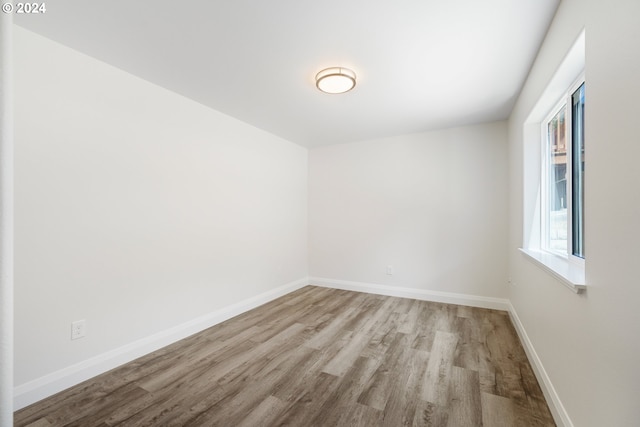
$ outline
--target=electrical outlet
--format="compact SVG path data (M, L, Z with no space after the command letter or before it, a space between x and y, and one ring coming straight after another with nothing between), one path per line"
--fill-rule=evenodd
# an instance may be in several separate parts
M386 268L386 274L389 275L393 275L394 273L394 269L392 265L388 265Z
M86 332L86 321L84 320L79 320L71 323L71 339L73 340L81 338L85 336Z

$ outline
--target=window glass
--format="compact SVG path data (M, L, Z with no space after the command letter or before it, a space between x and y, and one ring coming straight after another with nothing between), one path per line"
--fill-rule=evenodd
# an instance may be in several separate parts
M572 254L584 259L584 183L585 161L584 130L585 87L583 83L577 91L572 94L572 231Z
M568 231L567 208L567 155L566 108L564 105L559 111L547 124L548 132L547 163L548 167L547 192L547 246L548 250L567 253L568 242L567 241Z

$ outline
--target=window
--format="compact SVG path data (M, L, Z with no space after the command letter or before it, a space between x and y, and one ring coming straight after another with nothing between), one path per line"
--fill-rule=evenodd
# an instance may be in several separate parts
M585 266L585 231L584 221L585 211L584 191L585 157L585 31L583 30L569 50L523 123L522 132L523 179L522 196L522 246L520 250L526 259L539 267L575 293L586 291L587 282Z
M584 125L585 89L584 79L582 77L565 95L542 123L542 156L541 187L542 193L541 202L541 249L557 255L565 256L579 262L584 259L584 185L585 163Z

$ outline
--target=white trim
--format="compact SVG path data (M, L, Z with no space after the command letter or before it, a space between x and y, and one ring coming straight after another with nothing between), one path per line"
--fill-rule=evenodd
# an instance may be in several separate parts
M519 248L519 251L524 254L526 258L556 278L564 285L576 293L583 293L587 288L586 284L585 267L577 263L574 263L569 260L546 252L529 249Z
M541 157L540 161L541 169L540 177L541 181L539 186L541 199L540 202L540 241L536 248L544 249L548 252L553 253L550 249L550 215L549 202L550 172L551 166L550 162L551 156L550 150L551 150L548 132L548 125L554 118L564 110L565 120L565 140L566 146L567 168L565 175L566 179L566 192L565 196L567 205L567 231L568 239L571 237L569 219L570 215L569 204L569 176L570 142L566 124L569 119L567 108L566 92L554 105L554 106L540 123L541 147ZM559 249L556 253L560 253Z
M454 293L428 290L423 289L356 282L325 278L314 277L310 277L308 282L312 285L374 294L408 298L469 306L509 311L509 303L508 299Z
M509 302L509 313L518 335L533 369L535 375L546 399L554 420L558 426L570 427L574 426L555 389L532 343L529 338L523 325L518 316L514 306Z
M13 413L11 409L13 387L14 347L14 306L14 256L13 252L14 192L13 162L14 142L13 109L13 50L12 46L13 22L12 13L2 13L0 17L0 426L9 427L13 425Z
M308 276L279 287L212 312L166 330L75 364L16 387L14 391L14 410L18 410L65 389L154 351L243 313L289 293L308 285L309 281Z

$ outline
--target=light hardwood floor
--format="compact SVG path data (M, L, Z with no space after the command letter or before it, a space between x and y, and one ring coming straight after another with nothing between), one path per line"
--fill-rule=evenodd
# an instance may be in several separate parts
M297 291L16 412L15 426L59 426L374 426L555 426L538 384L506 312L308 286Z

